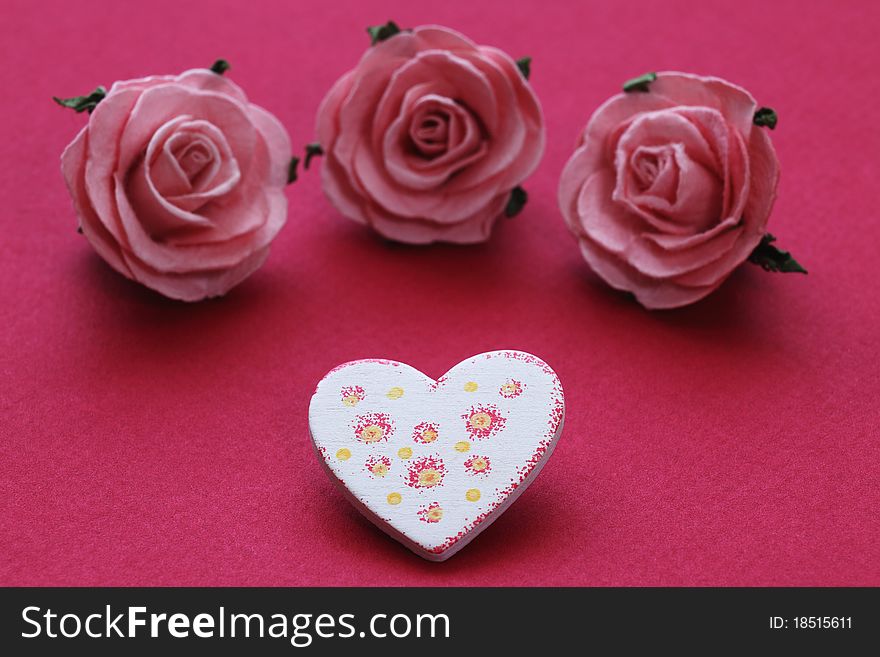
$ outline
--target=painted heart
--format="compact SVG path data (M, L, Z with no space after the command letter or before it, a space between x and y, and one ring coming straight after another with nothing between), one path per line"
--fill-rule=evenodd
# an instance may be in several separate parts
M354 361L336 367L321 380L310 402L309 421L312 438L325 468L359 510L382 529L427 560L442 561L456 553L504 512L535 478L551 454L564 424L564 397L559 379L548 365L530 354L514 351L495 351L474 356L456 365L436 381L404 363L375 359Z

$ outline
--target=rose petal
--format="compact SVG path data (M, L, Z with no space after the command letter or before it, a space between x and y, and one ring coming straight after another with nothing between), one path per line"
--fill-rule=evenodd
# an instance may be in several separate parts
M88 127L84 127L64 151L61 158L62 173L71 195L85 237L101 257L117 271L130 279L132 275L124 261L115 238L106 228L96 214L90 203L85 186L85 169L88 135Z
M250 103L248 107L251 121L261 136L269 157L269 168L266 182L268 186L282 189L287 186L288 170L292 155L292 147L289 135L287 131L276 117L261 107Z
M695 232L700 232L708 229L719 221L721 216L722 190L721 181L716 173L707 169L698 162L690 158L684 148L678 147L674 149L674 157L678 170L678 186L675 203L671 205L667 216L678 224L688 226Z
M332 144L339 129L339 110L342 103L351 91L355 77L355 71L349 71L337 80L323 99L318 109L316 117L316 134L326 156L332 149Z
M736 226L741 221L733 217L729 217L708 229L699 233L688 235L681 235L657 233L651 232L642 234L644 238L653 242L666 251L679 251L691 248L701 244Z
M176 81L178 76L170 75L157 75L155 76L150 76L134 79L118 81L114 82L108 92L107 97L126 90L132 91L144 91L145 89L167 83Z
M87 145L85 179L85 190L97 216L106 229L122 247L127 245L127 239L118 218L115 201L114 175L119 159L119 144L122 132L133 107L140 95L140 91L134 87L108 94L97 106L89 118L89 137Z
M245 92L227 76L214 73L208 69L192 69L183 73L176 77L175 81L184 85L190 86L196 89L213 92L231 97L245 104L249 104Z
M355 71L350 71L339 78L324 98L318 110L316 124L316 133L323 150L321 179L322 187L325 195L340 213L360 223L366 224L367 220L361 208L362 195L353 188L351 179L336 158L334 146L339 129L339 110L343 102L351 92L355 81Z
M361 190L353 184L347 172L332 153L323 157L322 178L321 176L322 188L326 196L341 214L355 221L365 224L369 223L364 209L365 205L364 196Z
M361 139L368 138L368 127L381 110L377 109L393 72L414 57L418 51L418 41L412 33L403 32L367 50L357 67L350 89L341 102L338 113L336 138L332 145L332 149L340 165L344 167L351 177L351 172L345 164L350 161ZM389 117L396 114L396 109L389 113Z
M270 249L266 247L249 255L233 267L222 269L171 274L154 270L130 253L125 253L126 263L133 273L134 278L148 287L170 298L190 302L223 295L244 280L261 267L268 255Z
M577 148L566 163L561 174L557 194L558 204L568 227L574 234L581 235L583 230L577 210L578 199L585 182L595 171L588 166L596 160L585 145Z
M675 278L701 268L722 258L731 250L740 238L742 233L741 227L734 227L721 232L715 237L685 250L667 251L655 242L644 237L634 242L623 257L637 270L645 275L659 279ZM706 281L701 284L706 285L715 281ZM728 272L719 272L719 276L727 274Z
M363 146L355 152L353 160L353 172L360 188L366 191L369 198L392 214L418 219L426 219L441 223L450 224L457 223L472 215L475 208L482 207L499 193L495 187L475 188L468 195L458 194L444 188L441 193L420 193L395 184L382 169L378 155Z
M650 95L656 94L675 99L676 105L712 108L719 111L722 116L741 133L744 139L748 140L753 127L753 119L757 104L751 94L744 89L722 79L675 72L658 73L657 79L650 85Z
M469 217L456 224L444 224L407 218L396 218L384 212L368 212L371 226L380 234L391 239L411 244L429 244L435 242L442 242L464 244L476 244L488 239L495 220L501 215L508 200L507 194L498 197Z
M779 175L779 163L769 137L761 130L755 130L751 132L749 152L750 156L750 192L742 217L742 228L738 240L721 258L681 278L682 285L700 285L731 272L745 260L757 246L765 232L768 218L776 197Z
M771 141L764 130L754 130L751 134L748 147L750 188L747 202L743 212L743 216L749 232L755 235L762 236L766 231L766 225L777 195L780 170L778 159Z
M580 190L577 200L576 214L579 218L580 232L595 242L613 253L622 255L627 253L632 244L645 229L646 225L639 216L629 211L622 205L611 200L615 183L612 174L607 171L596 171L588 178Z
M526 86L520 73L510 58L493 49L480 48L480 53L470 56L474 65L483 72L492 85L492 89L497 101L499 116L495 130L487 129L488 152L486 156L455 178L452 187L456 191L491 185L498 190L508 190L520 183L533 171L543 154L544 144L543 119L533 94Z
M434 49L439 50L447 50L458 53L472 52L478 49L477 45L471 40L459 32L446 27L434 25L426 25L415 28L412 33L419 43L420 50Z
M724 117L716 110L705 108L682 107L675 110L678 114L692 122L696 128L702 132L715 154L720 178L723 182L722 207L719 216L723 218L732 216L737 218L741 215L744 203L748 195L748 156L742 136L728 124Z
M700 300L715 290L724 281L718 281L711 285L700 287L681 286L670 280L655 279L642 275L619 258L596 246L586 237L579 241L582 255L593 270L613 288L632 293L643 306L649 309L668 309L685 306Z

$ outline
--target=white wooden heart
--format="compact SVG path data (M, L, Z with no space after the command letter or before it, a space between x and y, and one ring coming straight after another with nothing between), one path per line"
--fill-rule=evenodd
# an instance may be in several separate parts
M495 351L474 356L456 365L436 381L404 363L375 359L353 361L334 368L319 382L309 407L310 433L325 468L359 510L383 530L426 559L441 562L456 553L506 510L535 478L551 454L563 428L564 400L560 380L549 366L537 357L519 351Z

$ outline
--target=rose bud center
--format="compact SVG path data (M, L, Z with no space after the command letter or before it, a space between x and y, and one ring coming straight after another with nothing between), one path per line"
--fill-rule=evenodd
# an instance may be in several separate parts
M707 159L702 151L684 140L657 144L656 140L644 139L637 124L621 142L626 158L618 161L618 178L615 199L634 210L662 232L694 234L705 230L720 222L724 195L719 164L715 158ZM642 120L660 123L660 117Z
M428 162L452 160L472 154L480 145L483 140L478 122L466 106L453 99L433 94L428 94L417 100L411 110L408 133L409 140L408 149L413 155Z
M449 128L449 115L445 113L438 113L423 116L420 124L414 124L411 133L412 142L418 150L425 154L430 154L446 150Z
M228 194L239 182L241 175L236 158L223 133L213 124L207 121L184 116L173 119L162 126L154 133L140 163L129 176L129 195L133 208L138 212L144 227L156 240L178 232L202 229L214 225L203 208Z
M200 137L195 139L188 145L184 147L174 154L181 169L185 174L191 185L194 185L199 174L203 172L214 159L216 154L216 148L206 140Z

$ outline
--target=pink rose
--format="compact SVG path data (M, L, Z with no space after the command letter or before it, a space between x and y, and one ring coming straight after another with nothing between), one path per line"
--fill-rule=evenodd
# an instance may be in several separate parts
M176 76L160 76L115 83L91 114L89 122L62 154L62 170L74 201L83 234L101 256L118 272L169 297L189 301L222 295L257 269L265 261L270 243L285 222L287 203L284 191L292 150L286 131L272 115L248 101L241 89L223 76L201 68Z
M338 80L319 107L317 123L318 140L325 154L322 179L326 195L344 216L368 225L387 238L410 243L450 242L473 243L486 240L496 219L505 211L513 189L536 168L544 149L543 117L537 100L513 59L498 49L476 45L455 31L428 25L396 34L370 48L355 68Z
M578 239L584 259L612 287L631 292L646 308L672 308L695 302L715 290L761 241L776 194L779 164L766 130L753 124L757 104L748 92L723 80L676 73L662 73L643 91L635 90L612 97L594 113L562 174L559 189L559 204L569 227Z

